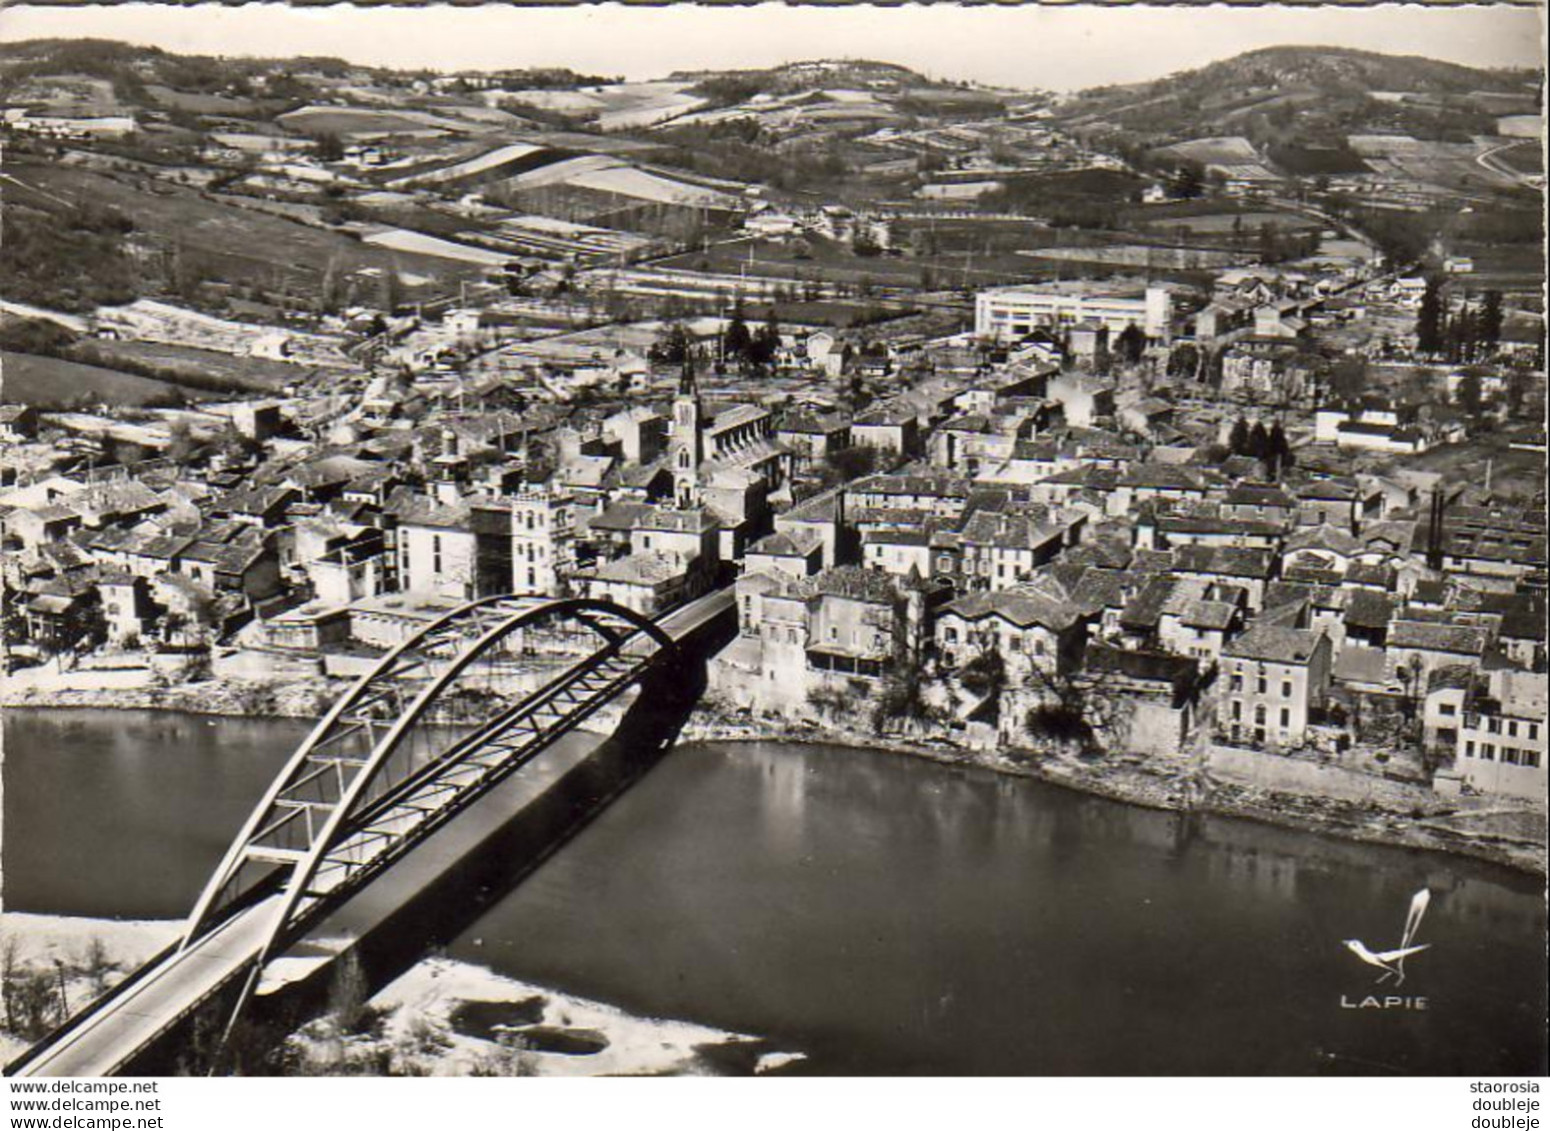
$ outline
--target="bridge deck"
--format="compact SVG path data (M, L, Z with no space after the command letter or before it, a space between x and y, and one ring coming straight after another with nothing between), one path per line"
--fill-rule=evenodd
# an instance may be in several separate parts
M161 1034L199 1004L245 974L262 949L281 895L277 894L247 907L183 952L171 954L120 997L74 1028L44 1040L45 1047L36 1057L14 1071L16 1076L89 1077L112 1075L159 1038ZM685 640L733 606L732 592L722 589L698 599L666 615L658 623L675 640Z
M111 1007L90 1018L16 1073L21 1076L95 1077L113 1073L132 1055L146 1047L189 1010L241 974L254 959L279 895L274 895L244 910L185 952L168 957Z

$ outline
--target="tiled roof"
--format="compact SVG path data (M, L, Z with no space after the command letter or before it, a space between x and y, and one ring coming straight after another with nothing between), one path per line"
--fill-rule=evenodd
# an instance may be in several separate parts
M595 570L594 577L598 580L615 583L641 585L656 585L684 574L687 567L676 555L653 552L633 554L605 563Z
M1241 483L1229 489L1224 498L1225 502L1230 505L1272 507L1289 509L1294 507L1296 501L1281 488L1263 484Z
M1323 634L1309 630L1261 624L1253 627L1227 645L1223 654L1236 658L1291 664L1306 664L1309 660Z
M1191 572L1250 578L1269 579L1272 557L1268 551L1229 546L1189 545L1175 548L1173 569L1178 572Z
M1351 534L1326 524L1300 528L1288 537L1284 546L1284 552L1289 553L1305 549L1331 552L1347 557L1359 552L1362 544Z
M881 572L854 566L841 566L824 571L813 579L815 591L821 594L879 603L892 602L898 594L892 578Z
M1062 631L1074 624L1079 616L1078 610L1069 604L1056 601L1044 595L1024 590L1008 590L975 592L956 599L943 607L941 615L955 614L971 621L978 621L992 616L999 617L1018 627L1024 628L1038 625L1057 632Z
M1180 619L1182 624L1189 627L1218 631L1224 631L1230 627L1238 612L1237 606L1230 602L1218 600L1204 600L1194 603L1184 612Z
M447 505L417 493L408 488L398 488L389 496L385 510L396 517L401 525L447 529L464 530L469 526L471 511L466 503Z
M818 537L808 534L796 534L774 533L763 538L748 548L747 554L786 557L808 557L820 544Z
M1484 630L1470 626L1401 620L1391 624L1386 644L1390 650L1405 649L1445 652L1476 656L1483 654L1488 637Z
M1344 622L1349 627L1372 629L1386 629L1394 612L1394 602L1388 595L1364 589L1350 593L1345 609Z
M1165 606L1179 583L1177 579L1167 576L1157 576L1150 579L1125 606L1120 617L1120 624L1127 629L1149 631L1156 628Z
M1193 659L1160 652L1127 650L1095 642L1087 647L1083 660L1083 669L1094 675L1115 675L1135 680L1164 683L1178 689L1193 682L1198 672L1198 662Z
M632 529L657 532L700 533L718 528L719 524L714 516L704 509L690 509L686 510L666 507L649 507L635 515Z

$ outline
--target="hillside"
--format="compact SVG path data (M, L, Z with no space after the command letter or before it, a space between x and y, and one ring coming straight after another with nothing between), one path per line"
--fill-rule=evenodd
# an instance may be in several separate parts
M923 76L904 66L871 60L809 60L762 69L724 70L706 70L676 73L668 77L674 80L694 83L710 89L717 86L740 87L772 93L789 93L835 86L860 86L897 91L909 88L936 85Z
M1071 127L1098 132L1127 132L1152 145L1220 135L1242 135L1257 144L1339 145L1351 134L1400 133L1425 140L1463 141L1472 136L1494 134L1497 116L1535 111L1536 95L1529 73L1485 70L1418 57L1394 56L1342 48L1289 46L1261 49L1148 83L1084 91L1062 106L1059 119Z

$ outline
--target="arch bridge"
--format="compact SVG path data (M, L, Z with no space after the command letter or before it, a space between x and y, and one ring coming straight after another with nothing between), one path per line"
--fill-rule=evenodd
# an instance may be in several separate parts
M117 1073L201 1006L236 989L233 1017L245 1007L266 965L455 816L659 666L675 662L686 640L732 608L731 594L722 589L654 621L612 602L508 596L473 601L433 621L382 656L315 725L269 786L211 876L176 942L8 1067L7 1074L93 1076Z

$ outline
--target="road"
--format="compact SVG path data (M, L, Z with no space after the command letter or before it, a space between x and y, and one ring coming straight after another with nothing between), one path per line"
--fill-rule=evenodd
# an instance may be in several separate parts
M14 1074L18 1076L70 1077L98 1077L112 1074L134 1054L147 1047L191 1009L243 974L266 936L279 894L245 909L185 952L171 954L107 1009L91 1016Z
M1539 187L1542 179L1539 175L1522 172L1511 167L1497 157L1498 154L1528 143L1538 144L1537 139L1514 139L1477 155L1476 162L1481 168L1508 179L1517 184L1527 187Z

